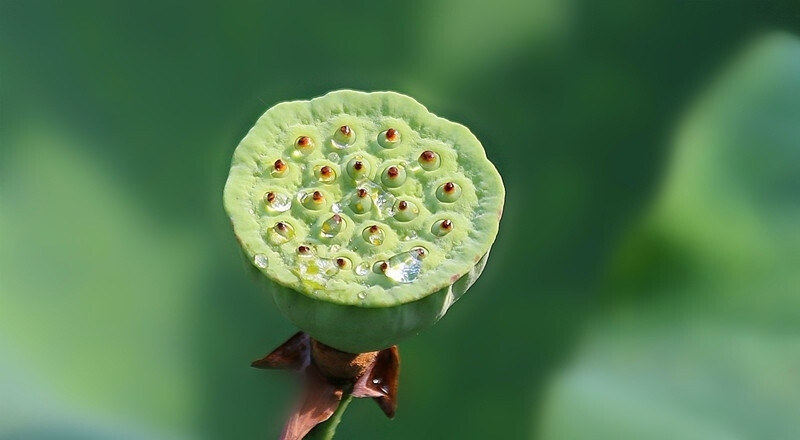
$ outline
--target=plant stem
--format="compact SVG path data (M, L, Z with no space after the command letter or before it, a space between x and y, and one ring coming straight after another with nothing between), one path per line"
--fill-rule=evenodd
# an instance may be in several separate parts
M343 414L354 397L350 392L346 392L343 396L338 407L332 416L324 422L318 425L307 434L304 438L304 440L329 440L333 439L337 427L341 420Z

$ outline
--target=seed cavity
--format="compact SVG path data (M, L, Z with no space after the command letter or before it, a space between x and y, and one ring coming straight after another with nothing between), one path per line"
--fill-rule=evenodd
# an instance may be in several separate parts
M369 192L364 188L357 188L355 195L351 200L350 207L354 212L358 214L362 214L370 211L373 205L372 197L369 197Z
M365 179L369 176L370 166L369 162L360 157L355 157L348 162L347 167L347 171L351 178L357 181Z
M388 260L387 266L384 272L387 277L399 283L410 283L417 279L421 271L422 265L422 260L428 255L428 251L422 247L415 247L408 251L395 255Z
M439 201L447 203L452 203L459 199L462 193L461 187L457 184L453 182L447 182L437 188L436 192L436 196Z
M288 165L281 159L277 159L273 164L273 169L271 174L276 177L280 177L280 176L284 175L288 168Z
M381 274L385 273L388 269L389 265L386 261L380 260L375 263L372 268L373 272Z
M394 148L400 141L400 134L397 130L393 128L389 128L378 135L377 140L380 145L385 148Z
M439 168L441 160L438 154L430 150L426 150L421 153L418 159L419 164L424 170L428 171L432 171Z
M295 232L293 227L289 223L283 222L277 222L273 227L268 230L267 235L267 239L273 244L278 245L283 244L295 238Z
M306 136L301 136L296 139L295 144L296 149L304 154L310 153L314 148L314 142L310 137Z
M341 232L344 227L345 223L343 218L339 214L335 214L328 219L324 221L321 227L321 233L324 237L329 238L333 238Z
M340 270L348 270L352 269L352 261L348 258L343 257L339 257L335 259L335 263Z
M395 188L401 186L406 180L406 172L404 167L392 165L386 168L383 172L381 176L381 180L384 185L391 188Z
M355 133L349 125L343 125L335 131L333 136L332 143L335 148L343 149L346 148L354 143L356 137Z
M307 245L299 245L297 249L297 253L302 256L309 256L313 255L313 248Z
M279 212L283 212L288 210L291 206L291 199L288 195L270 191L264 194L263 199L264 202L269 211Z
M333 183L336 179L336 174L335 170L331 167L327 165L323 165L323 166L315 168L315 176L320 182L325 183Z
M431 230L434 235L441 236L445 236L453 230L453 224L451 220L447 219L443 219L435 222L432 226Z
M302 205L308 209L313 210L319 210L325 206L325 196L319 191L316 190L311 193L307 193L303 195L301 201Z
M393 210L394 212L394 219L401 222L407 222L412 220L416 218L419 213L419 209L415 203L409 201L403 200L399 200L395 205Z
M377 246L383 244L385 238L385 234L383 230L377 225L372 225L362 230L362 238L368 243L372 245Z

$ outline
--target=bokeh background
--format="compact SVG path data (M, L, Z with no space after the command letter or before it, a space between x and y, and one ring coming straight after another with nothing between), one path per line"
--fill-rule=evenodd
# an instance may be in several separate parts
M440 115L471 127L504 177L508 194L500 233L484 276L438 325L401 344L402 364L398 417L389 422L369 400L355 401L340 426L337 438L736 439L800 439L800 25L798 1L580 1L541 0L356 2L40 1L1 0L0 5L0 439L213 439L276 438L297 388L286 374L251 369L248 365L295 332L245 270L220 199L233 149L262 112L279 101L317 97L332 89L393 90L409 94Z

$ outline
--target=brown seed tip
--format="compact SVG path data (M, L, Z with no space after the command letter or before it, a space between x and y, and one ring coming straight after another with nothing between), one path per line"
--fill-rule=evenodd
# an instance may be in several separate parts
M346 136L349 136L351 133L352 132L350 127L348 125L344 125L339 128L340 133Z
M385 136L388 141L392 142L396 140L397 138L397 132L394 128L389 128L386 132Z
M276 194L273 192L268 192L266 195L266 199L268 203L272 203L276 198Z
M452 229L453 225L451 221L448 219L446 219L442 221L441 226L442 229L448 230Z
M384 261L380 263L379 268L382 272L385 272L388 268L388 263Z
M336 223L340 223L342 220L341 216L339 214L335 214L330 218Z
M380 228L377 225L373 225L369 227L369 232L371 233L375 233L379 232Z
M362 170L364 166L363 162L359 161L355 161L353 165L353 168L357 171L358 171Z
M407 209L408 205L409 204L405 201L400 201L398 205L398 209L400 210L404 210Z
M278 222L277 224L276 222L275 228L280 231L286 231L287 229L287 225L283 222Z
M363 188L359 188L357 191L357 195L359 198L363 198L367 197L368 193L368 191L367 190Z
M427 255L427 251L423 248L419 247L421 248L416 248L413 250L417 253L417 257L421 259L425 258Z
M297 251L301 254L306 254L310 252L310 248L308 246L302 245L298 247Z
M343 258L336 258L336 263L338 267L343 268L345 267L347 263L345 259Z
M287 166L285 162L280 159L279 159L274 162L274 169L279 172L281 172L285 170Z
M314 194L313 192L312 197L315 202L319 202L323 201L324 197L322 193L319 191L314 191Z
M399 174L399 170L396 166L392 166L387 169L387 174L389 178L396 178Z
M306 147L310 145L311 141L310 137L306 136L301 136L296 140L296 145L299 147Z
M450 193L454 191L455 189L455 184L452 182L447 182L446 184L445 182L443 189L445 193Z
M328 165L321 167L320 172L321 175L325 177L326 177L330 176L333 172L333 171Z
M435 153L429 150L427 150L420 154L420 159L426 162L432 162L436 159Z

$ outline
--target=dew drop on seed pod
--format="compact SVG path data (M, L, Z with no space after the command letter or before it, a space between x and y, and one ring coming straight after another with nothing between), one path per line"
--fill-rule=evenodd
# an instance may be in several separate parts
M263 198L266 206L269 210L277 212L284 212L288 210L291 206L291 199L288 195L275 192L266 192Z
M357 265L355 269L356 274L361 276L366 275L368 274L369 270L370 267L368 263L362 263L358 265Z
M293 228L290 224L283 222L278 222L272 227L267 231L267 239L273 244L279 245L287 242L291 240L295 237L295 232Z
M342 210L341 203L337 202L338 203L334 203L331 207L332 212L337 213L337 214L342 212Z
M401 253L392 257L387 261L388 265L385 271L386 276L395 281L402 283L411 283L419 276L422 265L422 260L426 254L416 248L409 251Z
M330 251L333 252L338 252L341 248L341 246L337 244L335 244L330 246Z
M256 267L262 268L262 269L267 267L269 262L267 256L263 254L256 254L254 257L254 263Z
M339 214L335 214L328 219L324 221L321 227L321 235L327 238L332 238L339 234L344 227L344 220Z
M375 225L371 225L362 231L362 236L365 241L375 246L378 246L384 243L385 233L379 226Z
M367 295L366 291L362 291L357 294L358 299L363 300L365 300L367 296Z
M328 159L333 162L337 162L340 160L340 156L336 152L332 152L327 155Z

